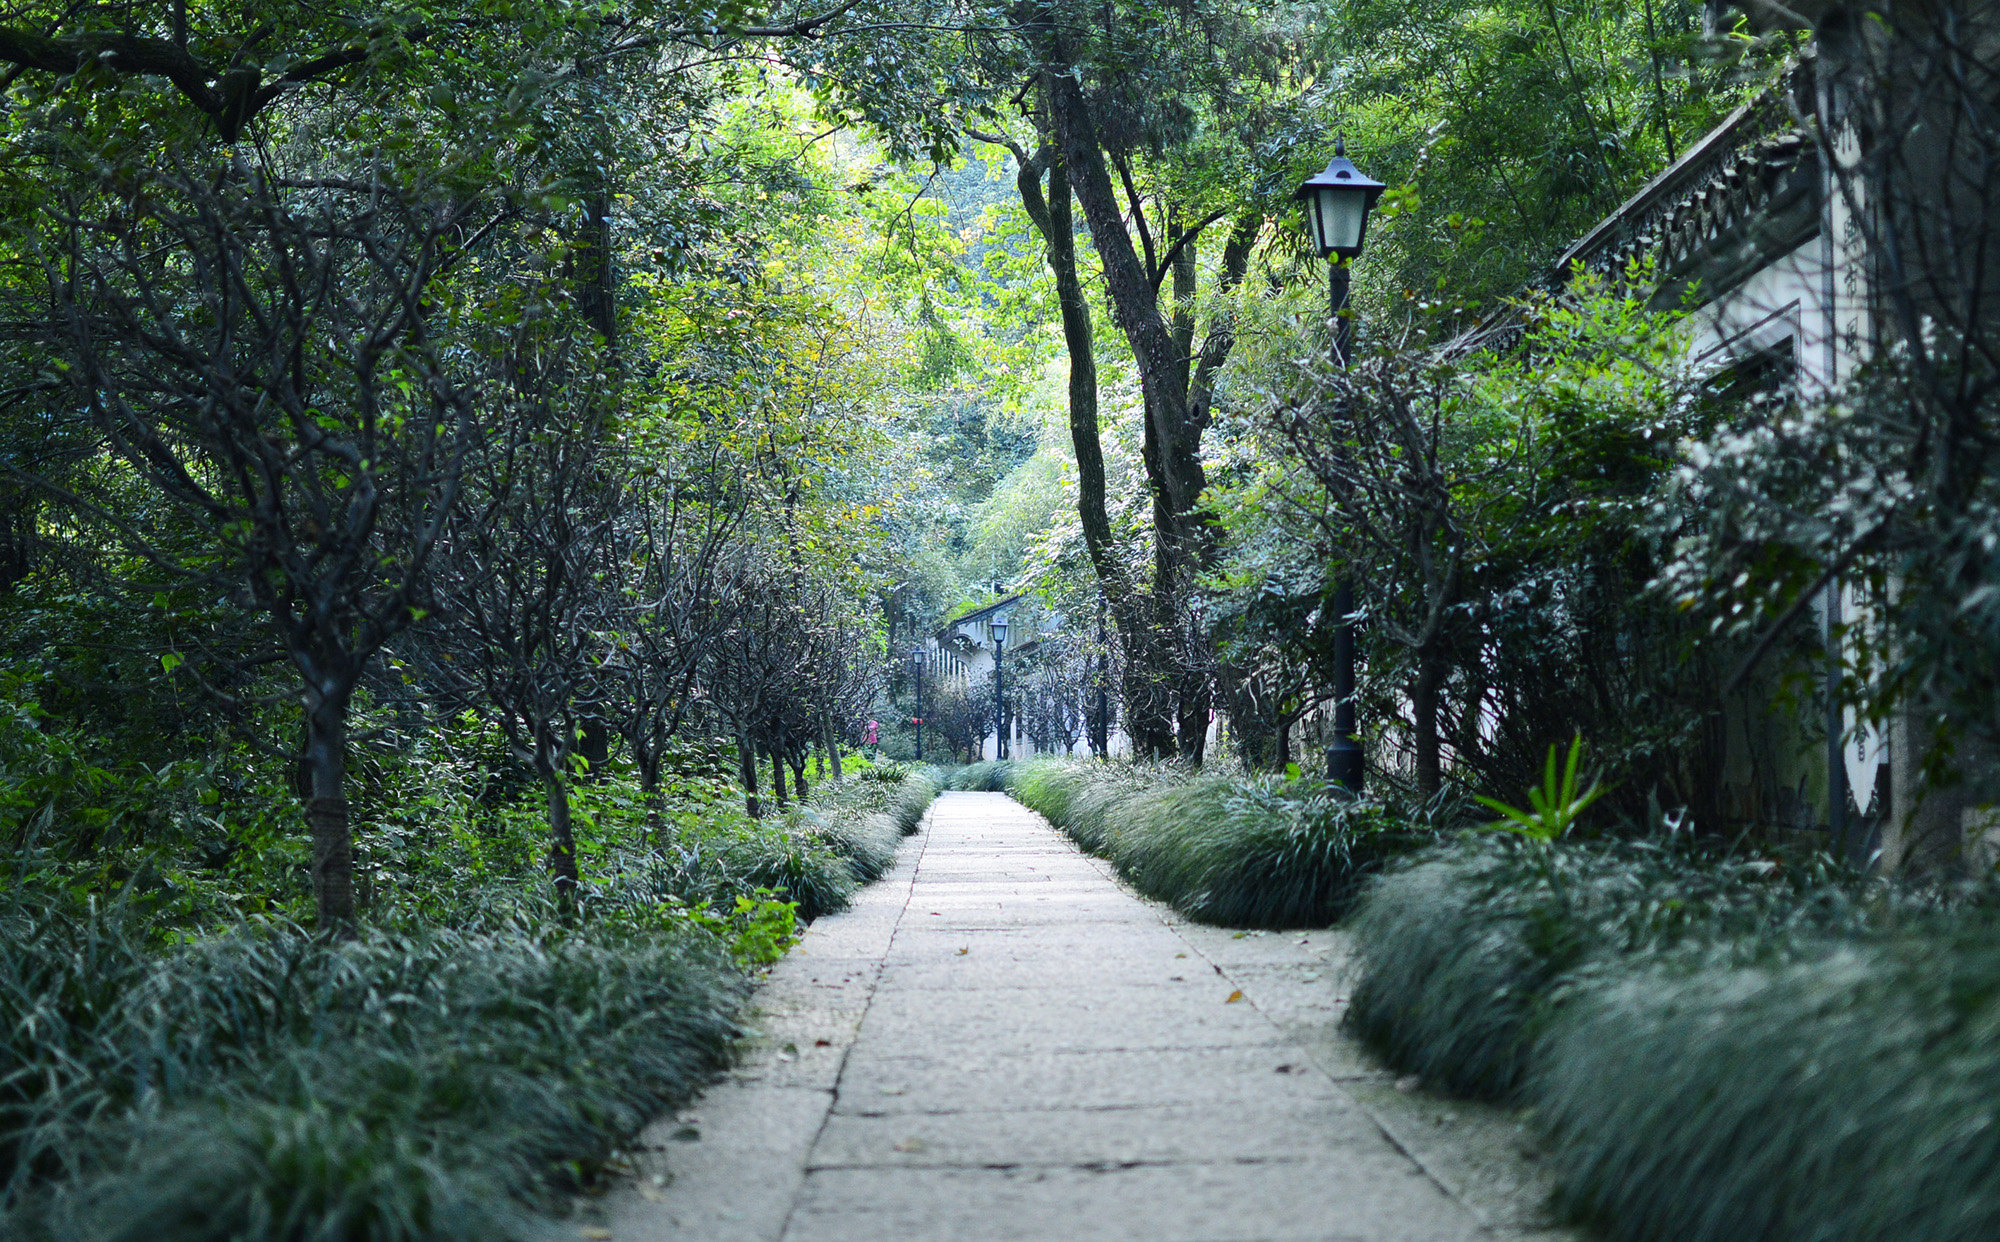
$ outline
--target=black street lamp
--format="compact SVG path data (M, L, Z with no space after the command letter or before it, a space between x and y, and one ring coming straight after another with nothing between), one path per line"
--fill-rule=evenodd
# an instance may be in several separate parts
M1307 202L1307 224L1321 256L1330 260L1329 306L1332 323L1332 362L1344 370L1351 362L1352 320L1345 312L1350 290L1350 265L1361 253L1370 212L1386 186L1366 176L1346 157L1343 140L1337 139L1335 156L1323 171L1305 180L1294 196ZM1364 755L1358 740L1355 704L1355 634L1351 619L1354 609L1352 581L1345 579L1336 588L1334 610L1339 620L1334 649L1335 738L1327 753L1328 780L1358 796L1363 787Z
M915 760L920 763L923 761L923 688L924 650L920 647L912 650L910 660L915 681L915 714L912 721L916 731L915 748Z
M995 661L995 717L996 759L1006 759L1005 717L1002 684L1002 655L1009 625L1005 616L996 616L988 623L994 645Z

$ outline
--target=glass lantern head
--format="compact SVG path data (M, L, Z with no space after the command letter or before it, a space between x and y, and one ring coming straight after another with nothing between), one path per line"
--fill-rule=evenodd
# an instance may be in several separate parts
M1344 141L1337 141L1336 154L1324 170L1307 179L1295 194L1295 198L1305 200L1308 227L1315 245L1322 257L1337 255L1350 260L1358 256L1362 249L1369 214L1385 188L1385 184L1367 177L1345 156Z

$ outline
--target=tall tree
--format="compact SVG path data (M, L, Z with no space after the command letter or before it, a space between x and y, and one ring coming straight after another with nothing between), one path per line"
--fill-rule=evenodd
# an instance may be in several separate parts
M454 304L438 295L446 277L508 213L506 208L383 163L362 164L359 178L296 179L235 152L211 162L191 153L153 169L134 162L64 184L43 232L16 238L40 266L50 370L125 469L212 532L214 549L192 552L160 541L83 492L64 492L175 577L208 579L255 602L299 677L305 724L302 763L315 892L323 926L341 927L354 917L351 835L345 791L348 712L371 658L425 609L432 554L456 502L485 376L478 362L443 349Z

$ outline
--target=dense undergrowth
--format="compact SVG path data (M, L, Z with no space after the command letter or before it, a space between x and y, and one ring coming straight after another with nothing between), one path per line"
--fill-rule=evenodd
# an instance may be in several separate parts
M1452 1092L1529 1103L1546 1134L1568 1207L1612 1236L1637 1242L1978 1240L2000 1234L2000 1126L1995 1125L1990 1084L2000 1075L2000 924L1988 891L1917 891L1862 877L1820 859L1782 861L1723 855L1683 842L1543 842L1463 838L1374 883L1353 919L1361 970L1347 1021L1393 1065Z
M273 914L163 930L156 903L133 887L102 895L68 882L61 860L25 850L0 883L0 1234L27 1239L169 1242L230 1239L500 1239L532 1233L531 1215L582 1183L648 1118L693 1091L726 1055L752 968L783 953L799 919L840 908L859 884L880 875L939 787L933 771L889 768L859 773L783 815L754 821L685 791L663 823L620 812L617 781L582 788L585 877L573 910L557 905L535 867L513 867L505 815L438 834L422 867L375 901L358 935L332 942Z
M1003 779L1014 796L1091 851L1106 856L1141 893L1166 902L1190 918L1220 925L1262 928L1324 926L1342 917L1364 878L1385 861L1432 839L1430 834L1372 802L1348 800L1315 780L1197 774L1174 770L1046 759L1017 764Z

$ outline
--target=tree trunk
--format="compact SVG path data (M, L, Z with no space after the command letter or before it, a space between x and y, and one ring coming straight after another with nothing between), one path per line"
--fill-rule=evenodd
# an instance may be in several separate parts
M638 772L642 802L645 807L645 835L642 844L655 847L663 840L664 830L662 796L660 790L661 759L651 746L635 744L631 747Z
M579 880L569 798L559 755L546 754L538 766L544 781L551 838L548 863L560 904L566 912L574 906Z
M739 733L738 739L739 771L744 790L747 815L754 819L761 818L762 810L758 796L758 774L755 748L747 736Z
M586 85L585 98L592 101L586 106L582 120L595 149L578 170L584 220L576 248L576 301L585 320L603 339L608 354L616 355L616 283L613 262L613 236L610 218L613 197L605 155L610 143L608 118L594 100L602 88L601 58L580 59L577 68Z
M610 756L612 731L605 715L605 705L597 702L587 702L580 705L576 745L578 754L585 760L584 779L594 782L601 779Z
M769 753L772 777L772 793L777 808L781 811L785 809L788 803L788 797L786 779L778 752L774 747Z
M1411 687L1416 776L1419 794L1426 799L1434 797L1441 788L1441 753L1439 723L1440 692L1447 672L1443 659L1431 653L1420 651L1417 655L1418 671Z
M1087 552L1128 655L1122 692L1126 730L1138 755L1161 759L1173 753L1171 694L1158 677L1163 655L1151 624L1151 596L1133 581L1120 560L1108 518L1105 471L1100 437L1092 314L1078 270L1069 173L1063 153L1054 150L1048 163L1049 189L1044 199L1036 165L1024 161L1018 179L1024 206L1046 243L1046 260L1055 279L1066 349L1069 358L1068 409L1072 444L1078 471L1078 512Z
M1212 705L1212 683L1205 672L1197 671L1184 676L1177 699L1179 710L1177 746L1179 757L1197 767L1203 762Z
M308 705L307 734L302 760L306 789L306 815L312 842L311 873L315 897L317 926L321 931L340 936L351 934L355 919L353 850L349 809L344 790L347 743L347 696L344 692Z
M822 718L822 743L830 765L829 770L830 778L835 785L844 784L844 775L837 737L830 717Z
M806 771L807 752L802 745L792 751L791 763L797 800L803 805L809 798L810 794Z

